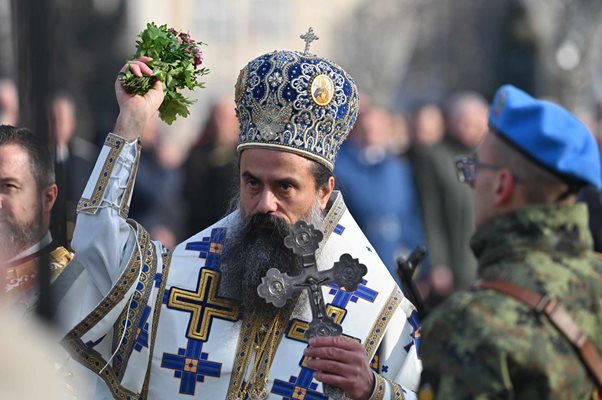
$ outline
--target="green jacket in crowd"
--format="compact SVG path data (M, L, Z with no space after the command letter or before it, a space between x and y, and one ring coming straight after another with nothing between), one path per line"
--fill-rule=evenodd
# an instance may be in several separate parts
M491 290L476 290L457 293L439 307L425 320L422 331L422 350L423 370L419 399L590 399L594 389L593 382L568 340L554 327L544 315L539 315L517 300ZM484 280L505 280L559 300L573 319L589 337L598 350L602 353L602 261L592 250L592 240L588 227L588 218L585 204L571 206L547 205L526 207L492 219L479 228L470 243L479 262L478 278Z

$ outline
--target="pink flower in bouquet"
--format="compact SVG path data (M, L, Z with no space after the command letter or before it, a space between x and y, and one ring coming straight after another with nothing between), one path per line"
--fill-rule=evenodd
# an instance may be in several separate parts
M191 44L192 42L191 38L189 33L181 32L178 38L184 41L188 44Z
M195 47L194 49L193 47L194 63L195 68L202 64L203 60L203 55L201 51L197 48Z

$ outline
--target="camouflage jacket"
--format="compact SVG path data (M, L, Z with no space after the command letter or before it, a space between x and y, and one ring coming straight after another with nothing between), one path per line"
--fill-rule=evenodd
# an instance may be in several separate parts
M419 399L586 399L591 398L594 386L571 344L551 324L544 315L538 315L519 301L490 290L458 292L437 309L425 320L422 330L422 352L423 370ZM479 262L478 277L484 280L506 280L540 293L545 293L559 300L574 320L589 337L597 348L602 352L602 261L592 250L592 241L587 222L587 210L583 204L572 206L547 205L526 207L495 218L479 228L470 243Z

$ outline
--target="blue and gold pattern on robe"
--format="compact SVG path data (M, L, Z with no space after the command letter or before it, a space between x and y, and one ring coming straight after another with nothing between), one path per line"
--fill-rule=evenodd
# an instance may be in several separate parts
M218 270L220 265L221 255L223 251L224 242L226 233L226 229L222 228L216 228L211 230L211 235L208 237L204 237L201 241L193 242L188 242L186 245L186 250L199 251L199 258L206 260L204 267L216 270Z
M154 294L136 307L136 313L121 327L127 327L126 331L118 331L120 325L114 323L107 329L104 321L111 313L123 317L128 305L126 294L142 293L137 286L137 277L143 273L136 257L132 256L129 265L97 310L93 312L65 339L79 360L104 380L115 398L150 399L175 398L224 398L230 394L230 381L237 375L247 381L249 371L237 370L235 347L248 321L239 320L232 301L217 296L219 265L226 228L233 224L232 215L196 235L166 255L158 244L150 244L159 267L145 271L145 282ZM412 307L397 289L376 254L367 250L369 244L346 209L341 195L335 192L323 226L325 238L318 252L318 263L321 269L330 268L334 258L347 251L371 264L366 280L354 294L347 293L336 287L322 288L329 313L342 322L344 333L362 340L369 356L373 357L387 330L393 332L388 340L389 350L378 357L382 365L391 366L383 375L398 380L407 355L403 349L411 339L407 321ZM286 334L276 348L266 387L270 398L321 398L322 385L313 378L314 373L304 365L302 353L306 345L303 334L310 316L307 310L296 314L282 326ZM128 335L126 344L136 351L117 349L124 357L114 365L108 364L113 349L104 346L120 333ZM145 254L150 242L146 233L138 229L138 240ZM394 395L397 391L394 384L384 380L385 395ZM210 315L219 302L221 315ZM114 366L125 365L125 372L118 374ZM85 346L84 342L96 344L91 349Z
M94 169L82 196L77 205L77 213L84 212L91 214L95 214L101 205L101 200L105 198L105 193L108 187L110 177L118 164L118 160L126 140L114 134L109 134L106 139L99 158L105 157L104 163L101 167L98 163ZM129 204L134 185L137 168L139 161L140 145L135 148L137 152L131 174L128 180L123 197L119 205L119 212L123 218L127 218L129 211Z
M219 270L220 266L221 255L226 234L226 228L214 228L209 237L205 237L200 241L188 242L185 246L185 251L199 252L199 258L205 260L198 276L198 280L195 291L191 291L174 286L166 290L167 307L174 310L190 313L190 317L186 336L188 340L186 348L178 348L177 354L163 353L161 367L174 370L174 377L181 380L180 393L194 395L197 382L203 383L206 376L219 378L221 374L221 363L208 360L209 354L202 351L203 344L208 340L214 318L234 322L238 320L239 311L237 303L230 299L218 296L217 291L221 274Z
M161 368L174 369L174 377L181 380L180 387L180 393L190 395L194 395L197 382L203 383L206 376L219 378L221 374L221 363L216 362L209 360L209 354L202 351L203 341L200 340L190 339L185 349L180 347L176 354L164 353L161 362Z
M115 399L138 399L138 394L122 385L121 381L135 342L134 337L136 324L120 322L115 324L116 328L122 330L117 350L120 360L117 364L111 365L96 348L108 335L101 335L93 339L85 336L90 332L116 309L118 304L125 302L126 306L118 318L122 320L128 316L134 319L141 318L144 302L148 301L148 291L153 288L153 280L147 278L155 276L157 266L155 248L150 240L149 234L138 224L132 222L136 228L141 251L140 254L133 252L121 277L100 304L83 320L78 324L63 338L62 343L73 357L104 380ZM136 284L130 301L126 301L126 296ZM146 256L143 261L141 254Z
M275 379L270 393L292 399L325 400L329 398L318 390L318 383L313 382L315 371L306 366L307 357L303 356L298 364L301 368L297 376L291 376L287 381ZM305 343L307 343L304 335L306 330L309 329L309 322L293 319L289 324L286 335L287 338ZM337 323L341 324L343 321L347 312L344 308L340 308L330 304L326 308L327 314Z
M217 291L219 284L220 272L216 271L211 268L203 267L199 276L196 291L189 291L175 287L170 288L169 300L167 306L172 309L189 312L191 315L186 337L190 339L196 339L202 341L206 341L210 332L213 318L219 318L230 321L236 321L238 318L238 307L237 303L230 299L217 296Z

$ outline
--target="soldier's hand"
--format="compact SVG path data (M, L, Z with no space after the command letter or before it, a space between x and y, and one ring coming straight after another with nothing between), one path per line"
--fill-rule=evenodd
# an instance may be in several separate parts
M139 137L143 132L149 120L158 109L162 102L164 97L163 84L158 79L145 96L135 95L133 96L125 92L121 85L121 83L118 78L115 82L115 90L117 99L120 109L120 113L113 132L129 140L133 140ZM152 59L144 56L129 62L122 68L122 72L129 68L135 76L152 75L152 70L145 64Z
M314 376L320 382L341 388L349 398L356 400L369 399L373 391L374 383L374 376L369 364L368 356L364 347L361 343L340 336L338 337L317 337L310 339L308 348L304 350L304 355L312 358L307 361L307 366L317 371Z

